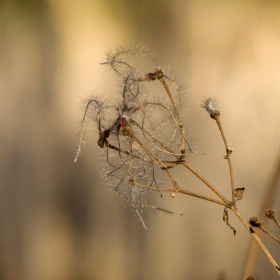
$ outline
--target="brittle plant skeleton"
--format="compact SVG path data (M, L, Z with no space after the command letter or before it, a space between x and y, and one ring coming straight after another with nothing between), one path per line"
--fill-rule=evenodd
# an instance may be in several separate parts
M235 214L258 244L277 272L280 276L280 268L265 246L254 231L251 225L246 221L238 210L236 202L242 198L238 197L235 186L232 159L233 150L228 144L220 119L220 113L216 108L216 101L211 98L206 98L201 106L209 112L211 118L215 120L223 140L226 152L224 158L228 161L231 192L231 199L227 199L222 193L205 178L186 160L186 156L199 154L194 151L186 138L184 125L180 110L182 94L174 79L170 78L161 68L155 66L155 70L144 75L137 71L132 62L126 62L122 56L130 54L150 59L148 54L138 46L131 48L120 48L108 54L107 61L101 64L110 66L116 74L122 78L122 84L121 104L104 106L105 102L93 97L87 102L81 126L78 149L74 162L76 162L81 152L82 147L85 121L91 105L95 103L94 111L99 133L98 146L107 150L105 163L110 172L105 173L115 187L115 191L131 204L145 228L147 228L136 205L155 209L179 216L171 211L145 203L139 195L148 192L170 193L173 198L177 192L195 197L224 206L223 218L226 224L236 233L235 229L228 222L229 218L227 208ZM178 165L185 167L209 188L220 199L216 199L180 188L170 170ZM147 99L139 85L159 81L166 93L164 103L155 99L150 95ZM116 118L105 115L106 110L112 110L118 113ZM167 175L167 179L163 180L158 179L158 173ZM158 123L156 112L160 114L162 121ZM110 156L115 158L114 164L109 161ZM167 140L158 137L166 134ZM172 88L178 96L176 101ZM173 160L164 158L172 156ZM175 129L169 133L170 127ZM176 152L176 144L180 151ZM187 153L185 144L189 148ZM164 189L161 185L168 185Z

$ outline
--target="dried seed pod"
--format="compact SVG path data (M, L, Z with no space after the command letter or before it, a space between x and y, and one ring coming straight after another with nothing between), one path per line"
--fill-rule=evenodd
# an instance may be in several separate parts
M241 200L243 197L244 192L245 188L244 187L242 188L236 188L234 192L236 200Z
M261 227L262 225L261 221L256 217L251 217L249 221L249 224L254 227Z
M271 209L267 209L265 212L265 216L269 218L270 219L275 219L276 218L275 213L275 211Z

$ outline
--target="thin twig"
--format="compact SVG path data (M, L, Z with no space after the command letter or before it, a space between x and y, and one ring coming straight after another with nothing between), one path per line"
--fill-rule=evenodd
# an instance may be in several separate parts
M279 243L280 243L280 240L271 233L266 230L263 226L258 227L265 233L271 237L272 238Z
M227 159L229 167L230 176L232 193L232 202L235 202L235 189L234 178L232 160L231 158L232 154L232 148L228 146L224 131L222 127L222 125L220 121L220 114L216 114L215 113L214 118L219 128L226 150L227 155L226 153L225 159Z
M180 188L178 188L178 192L183 194L187 194L187 195L191 196L212 202L223 206L227 206L227 204L221 201L208 197L195 193L191 192L187 190L184 190Z

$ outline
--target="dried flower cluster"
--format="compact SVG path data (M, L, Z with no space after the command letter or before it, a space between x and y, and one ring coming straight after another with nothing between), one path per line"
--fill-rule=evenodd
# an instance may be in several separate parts
M194 155L194 151L186 138L182 116L185 104L186 93L176 84L174 79L167 76L162 69L153 67L154 72L141 73L134 63L138 58L142 58L153 64L151 57L145 49L138 47L125 49L121 48L108 54L106 63L101 63L108 66L117 74L120 81L120 89L113 100L103 100L98 97L93 97L87 100L85 115L83 121L79 148L75 162L80 153L85 119L87 115L96 121L99 132L98 146L104 148L103 161L104 173L110 186L112 187L135 208L147 207L154 207L145 203L145 194L150 191L174 191L178 187L170 171L171 168L181 163L189 153ZM162 88L162 92L150 92L148 86L154 81L160 82Z
M109 67L116 75L119 81L119 89L111 100L103 99L99 96L94 96L86 100L84 116L82 121L79 144L75 163L81 152L85 123L88 118L95 121L99 132L98 145L103 150L102 157L103 174L108 181L108 185L135 209L144 227L146 227L139 210L148 207L175 214L168 210L148 204L145 200L149 193L159 193L168 192L173 198L178 192L224 206L223 219L236 235L236 230L229 224L228 208L236 215L253 237L280 276L280 268L256 234L252 227L257 227L267 233L258 219L253 217L248 224L238 210L236 203L242 199L245 188L235 188L232 159L233 150L228 144L220 119L220 113L217 109L217 103L215 99L211 98L204 99L201 105L209 114L211 118L215 120L224 143L226 154L223 158L228 162L231 192L231 199L227 198L187 162L187 155L197 155L186 136L184 122L184 118L186 94L178 84L174 78L169 76L168 72L161 68L154 66L151 56L145 49L138 46L131 48L120 48L107 54L107 60L102 64ZM172 173L173 168L180 164L192 173L209 188L219 199L206 196L199 193L192 193L178 185ZM267 216L279 225L273 210L267 210ZM143 59L149 67L146 72L139 70ZM151 85L158 85L156 91ZM277 238L269 234L274 239L279 242Z

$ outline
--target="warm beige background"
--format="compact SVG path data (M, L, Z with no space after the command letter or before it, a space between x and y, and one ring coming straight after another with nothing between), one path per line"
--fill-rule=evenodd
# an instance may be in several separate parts
M144 215L149 231L144 231L135 213L107 191L106 185L99 175L97 137L94 127L89 128L85 149L76 165L72 164L75 154L80 113L79 101L95 90L108 95L114 93L115 82L99 63L104 60L104 52L120 44L140 43L147 46L157 57L162 66L168 65L185 80L189 93L188 119L189 125L188 131L200 151L208 151L207 155L192 158L191 163L229 197L230 193L227 164L222 157L225 153L216 125L198 105L203 96L213 96L217 98L228 140L234 149L234 168L237 187L246 187L245 197L238 205L247 220L258 213L264 193L279 157L280 129L280 1L174 1L160 0L117 1L71 0L11 1L0 2L0 85L1 101L0 118L1 136L0 151L1 155L0 214L0 279L15 280L142 279L240 279L251 237L231 213L230 221L237 230L236 238L222 220L222 208L190 197L183 197L156 199L157 204L185 214L180 218L148 211ZM207 194L206 188L189 173L181 174L178 168L178 181L188 189ZM279 279L266 259L260 256L254 273L260 279ZM280 244L265 242L280 264ZM278 196L275 209L280 213Z

